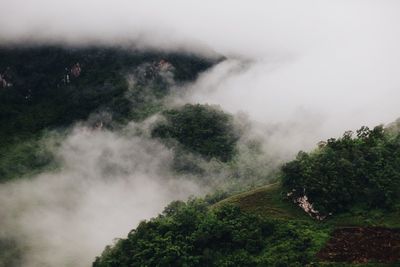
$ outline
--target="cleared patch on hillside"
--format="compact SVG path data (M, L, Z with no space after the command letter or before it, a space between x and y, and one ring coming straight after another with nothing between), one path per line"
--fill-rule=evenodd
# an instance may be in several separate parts
M278 219L296 219L313 220L296 205L285 198L285 195L279 183L274 183L276 184L267 185L241 194L235 195L215 204L214 208L224 204L231 204L239 206L244 211L254 213L263 216Z
M388 263L400 262L400 229L394 229L379 227L349 227L345 228L337 228L332 234L331 238L326 245L317 255L318 258L323 261L336 262L359 263L375 262Z

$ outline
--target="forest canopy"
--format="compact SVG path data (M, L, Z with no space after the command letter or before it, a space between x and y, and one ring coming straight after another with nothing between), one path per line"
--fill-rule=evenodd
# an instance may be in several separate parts
M282 168L282 178L283 184L294 201L306 195L309 200L321 214L335 213L348 211L353 208L370 209L377 208L390 209L400 204L400 132L391 131L380 126L371 129L362 126L355 135L349 131L344 133L343 137L336 139L332 138L321 144L318 149L310 153L300 152L294 160L285 164Z
M108 122L121 125L130 121L140 121L162 109L162 98L168 94L170 86L192 81L200 73L213 65L216 61L185 53L169 53L133 50L119 47L99 47L91 46L83 47L41 46L24 46L0 46L0 156L0 182L20 177L32 172L37 172L51 164L51 156L42 145L40 140L46 133L55 129L62 131L78 121L94 118L93 124L109 126Z
M156 125L152 132L152 136L164 139L173 139L177 141L186 149L192 152L200 154L209 159L214 157L224 162L231 160L236 152L236 143L239 137L233 123L233 117L218 108L213 106L196 104L196 105L187 104L180 108L167 110L162 113L166 120Z
M115 245L107 247L100 257L96 258L93 267L160 266L257 266L304 266L311 261L327 235L325 231L304 222L285 222L263 218L253 214L243 212L237 207L230 205L225 205L217 209L210 208L206 202L199 200L192 200L187 202L176 201L167 206L163 213L155 219L141 222L137 228L131 231L126 239L120 239Z

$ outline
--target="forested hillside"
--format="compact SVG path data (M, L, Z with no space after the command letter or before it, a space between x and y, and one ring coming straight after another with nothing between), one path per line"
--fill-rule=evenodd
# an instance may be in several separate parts
M163 172L163 178L157 182L164 186L184 184L181 190L204 187L204 197L193 197L186 201L173 201L157 217L142 222L125 237L118 239L94 259L93 267L156 266L351 266L360 264L390 266L400 260L400 243L398 230L400 223L400 133L396 123L388 127L378 126L372 129L362 127L354 133L348 130L342 137L328 139L309 152L300 151L295 159L276 167L266 155L260 137L249 133L252 123L215 105L190 103L178 104L166 101L174 90L185 90L185 84L192 82L202 73L218 63L220 59L209 59L190 54L139 51L115 47L16 46L0 48L0 183L28 179L49 171L55 173L65 167L55 153L60 146L68 147L65 141L77 128L95 138L122 140L140 152L126 150L119 145L117 150L106 147L97 154L98 162L92 166L95 175L84 181L87 175L85 167L72 174L88 185L87 190L99 185L112 188L113 183L146 176L142 183L155 182L144 174ZM0 266L19 266L24 260L24 248L29 250L24 237L4 234L0 240ZM135 158L150 154L143 169ZM119 159L124 159L129 166L122 166L113 156L122 153ZM112 210L126 204L112 201ZM151 164L154 160L162 160L161 167ZM124 212L131 212L130 206L125 206ZM166 153L160 159L155 153ZM373 252L376 247L380 248L379 253Z
M295 160L284 165L282 169L283 186L287 188L291 198L295 201L307 197L309 202L313 203L316 210L323 215L328 215L346 212L352 209L359 209L363 210L378 209L390 210L400 206L400 133L386 130L382 126L378 126L373 129L363 127L356 131L355 138L352 132L347 132L339 139L330 139L326 142L320 143L320 147L311 153L300 152Z
M232 1L162 0L140 1L118 0L0 0L0 267L363 267L400 267L400 72L400 1L352 0L340 1L324 0Z
M199 73L213 65L217 61L187 54L137 51L125 48L111 47L71 47L49 46L20 46L0 47L0 126L0 154L3 155L0 160L0 181L5 181L48 166L51 162L51 155L40 143L40 139L46 131L65 128L80 120L86 120L92 114L90 121L94 127L114 127L132 120L139 121L161 110L161 99L168 94L170 88L195 79Z
M400 237L396 229L400 226L399 165L398 158L400 132L378 126L371 130L365 126L359 129L354 138L351 132L346 132L341 138L328 140L320 143L318 148L309 153L300 152L296 159L282 166L278 183L229 197L215 204L212 197L185 202L173 202L157 217L148 221L144 221L125 238L106 248L93 264L94 267L138 266L395 266L400 259Z

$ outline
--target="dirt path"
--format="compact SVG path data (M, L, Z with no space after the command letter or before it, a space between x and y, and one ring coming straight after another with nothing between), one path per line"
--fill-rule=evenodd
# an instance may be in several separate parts
M377 227L350 227L346 228L339 228L335 230L327 244L317 255L318 258L324 261L335 262L341 262L364 263L372 261L386 263L400 261L400 229L393 229Z

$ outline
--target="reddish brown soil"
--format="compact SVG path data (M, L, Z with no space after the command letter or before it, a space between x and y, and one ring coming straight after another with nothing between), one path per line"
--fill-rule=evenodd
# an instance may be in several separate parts
M400 261L400 229L392 229L376 227L350 227L348 228L339 228L334 231L330 239L326 245L317 255L318 258L324 261L335 262L341 262L364 263L372 261L375 262L389 263L393 262Z

